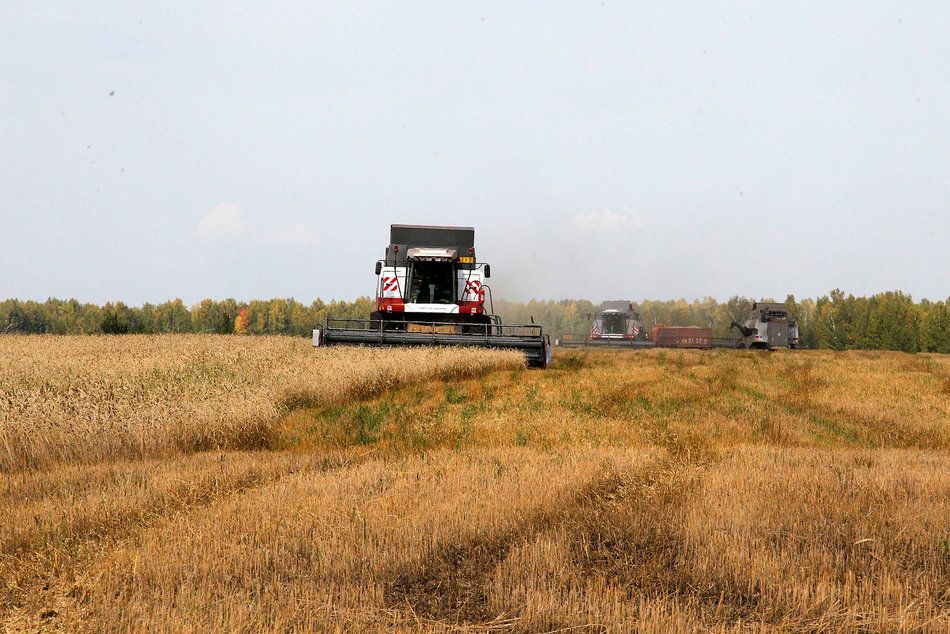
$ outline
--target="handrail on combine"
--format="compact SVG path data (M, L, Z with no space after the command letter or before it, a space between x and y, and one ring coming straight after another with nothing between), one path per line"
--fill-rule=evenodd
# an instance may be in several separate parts
M413 332L413 334L450 335L456 334L465 335L482 334L487 337L498 336L523 337L537 338L543 334L543 326L539 324L503 324L495 322L483 323L467 323L461 324L456 322L412 320L394 322L385 320L326 318L325 323L326 330L357 330L377 332L381 334L388 332ZM410 326L425 327L427 331L410 330Z
M322 331L315 330L314 345L327 345L344 344L378 346L401 345L444 345L489 347L520 350L524 353L529 364L536 367L545 367L550 359L550 343L540 324L504 324L490 315L490 321L483 323L414 320L396 321L375 319L351 319L326 317Z

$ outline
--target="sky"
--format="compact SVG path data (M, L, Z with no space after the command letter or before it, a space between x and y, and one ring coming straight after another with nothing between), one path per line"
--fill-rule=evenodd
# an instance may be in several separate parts
M491 263L495 296L511 299L640 299L819 296L837 287L860 296L898 288L920 299L950 297L950 6L945 2L628 3L624 2L170 2L4 3L0 19L0 298L143 302L232 298L352 299L375 291L374 263L383 255L392 222L475 226L478 258Z

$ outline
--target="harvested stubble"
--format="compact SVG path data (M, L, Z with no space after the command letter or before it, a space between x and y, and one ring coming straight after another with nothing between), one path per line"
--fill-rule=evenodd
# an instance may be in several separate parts
M0 472L39 467L57 462L86 462L218 448L263 448L271 444L280 417L292 408L360 398L420 380L471 376L493 367L522 367L523 361L517 354L486 350L435 349L431 350L313 349L308 340L285 337L258 337L173 335L100 337L0 336Z
M188 631L819 631L947 631L950 627L950 402L945 391L950 358L893 354L620 352L563 355L549 372L505 369L460 379L425 381L354 402L296 410L285 417L269 451L208 452L114 463L55 465L46 471L0 475L0 514L13 519L0 529L0 629Z

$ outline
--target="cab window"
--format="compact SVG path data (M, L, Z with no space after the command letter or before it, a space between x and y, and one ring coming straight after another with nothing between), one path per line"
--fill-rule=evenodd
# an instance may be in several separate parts
M408 299L409 303L436 304L454 304L456 296L455 287L455 272L452 262L413 261L411 266Z

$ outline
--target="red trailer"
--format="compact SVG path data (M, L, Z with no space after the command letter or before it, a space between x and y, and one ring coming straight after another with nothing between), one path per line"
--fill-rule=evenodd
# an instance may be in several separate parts
M708 349L713 346L712 332L710 328L691 326L671 326L663 324L656 324L651 328L650 339L657 347Z

